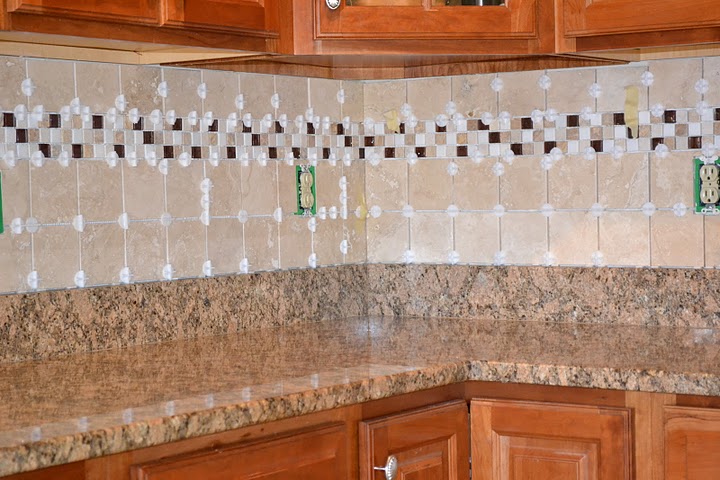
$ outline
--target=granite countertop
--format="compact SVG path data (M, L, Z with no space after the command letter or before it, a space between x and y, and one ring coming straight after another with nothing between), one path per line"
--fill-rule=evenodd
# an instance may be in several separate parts
M467 380L495 381L720 396L720 330L677 327L654 327L473 319L360 317L249 331L245 333L185 340L30 362L0 365L0 476L140 448Z

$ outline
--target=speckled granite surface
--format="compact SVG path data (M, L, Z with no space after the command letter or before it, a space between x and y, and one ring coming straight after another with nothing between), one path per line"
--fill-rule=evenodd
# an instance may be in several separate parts
M571 321L585 323L720 327L720 270L674 269L590 268L546 267L499 267L431 265L367 265L368 290L366 296L367 314L374 315L463 317L468 318L482 316L494 318L530 319L542 321Z
M467 380L481 380L711 395L720 395L720 332L712 329L519 321L504 319L388 318L359 317L252 330L228 335L182 340L110 351L73 355L51 360L0 365L0 476L172 441Z
M187 338L230 333L248 329L365 314L364 298L358 289L364 289L366 266L348 266L273 272L255 274L71 290L0 296L0 363L48 358L71 353L94 351Z

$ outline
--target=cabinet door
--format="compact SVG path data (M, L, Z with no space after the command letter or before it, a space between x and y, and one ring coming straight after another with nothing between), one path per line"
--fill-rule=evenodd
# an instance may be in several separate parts
M522 54L545 51L551 52L554 46L552 24L553 4L544 0L515 0L511 1L485 0L339 0L341 4L337 10L331 10L325 4L325 0L313 0L315 19L314 41L320 41L323 46L322 53L337 51L341 54L343 41L349 46L345 51L360 53L364 52L429 53L447 54L460 53ZM304 0L296 0L297 6Z
M584 406L517 401L489 400L472 400L471 405L472 459L473 479L488 480L629 480L631 476L631 453L630 410L623 408Z
M265 32L278 30L278 12L276 0L167 0L168 4L166 23L170 25L197 26L207 29L226 30L236 33L241 32Z
M334 480L340 478L348 478L347 441L344 424L339 424L304 432L300 432L280 438L214 449L193 454L182 455L131 467L131 475L134 480L193 480L197 479L210 480Z
M7 10L11 13L25 13L81 19L97 19L146 24L157 24L159 20L159 0L127 0L119 1L97 0L7 0Z
M398 462L397 479L414 480L467 480L469 476L468 417L467 405L465 401L459 400L366 421L360 423L360 480L385 479L382 471L374 470L374 467L384 467L389 455L394 455Z
M720 414L720 410L684 407L665 407L665 480L704 480L720 478Z
M711 31L703 32L703 28L720 26L720 11L717 0L562 0L558 17L559 23L558 27L565 38L575 38L580 46L579 50L606 48L628 48L678 43L697 43L705 41L718 41L720 34ZM602 39L587 38L585 47L582 46L584 37L602 36L612 35ZM658 36L657 32L675 32L670 35ZM611 34L629 34L626 37ZM656 35L641 35L654 32ZM706 35L710 36L703 40Z

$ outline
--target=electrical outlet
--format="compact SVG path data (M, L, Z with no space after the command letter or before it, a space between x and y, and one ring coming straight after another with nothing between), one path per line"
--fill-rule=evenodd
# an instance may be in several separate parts
M694 180L695 212L707 215L716 215L720 214L720 158L713 163L705 163L701 158L694 158Z
M315 170L315 166L299 165L296 168L296 185L297 207L296 215L315 215L317 210L316 201Z

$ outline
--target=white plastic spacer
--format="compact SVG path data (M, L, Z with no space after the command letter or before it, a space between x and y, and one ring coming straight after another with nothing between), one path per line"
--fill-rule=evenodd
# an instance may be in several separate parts
M168 263L164 265L162 270L163 278L166 280L172 280L174 271L172 265Z
M116 97L115 102L114 101L115 106L119 112L124 112L127 107L127 103L126 98L124 94L121 94Z
M249 262L248 258L244 258L240 261L239 268L240 273L247 274L249 271Z
M192 161L190 154L187 152L182 152L178 157L178 163L183 167L189 167Z
M133 275L132 274L129 268L130 267L124 267L120 270L119 275L119 279L122 284L129 284L132 280Z
M382 208L377 205L373 205L375 206L372 206L369 212L370 214L373 218L377 218L381 216L382 212Z
M308 258L308 265L312 268L316 268L317 266L317 255L314 253L312 253Z
M405 218L412 218L414 215L414 208L410 205L406 205L402 208L402 213Z
M37 151L32 154L30 159L32 164L37 168L41 168L45 163L45 158L44 154L40 151Z
M235 101L235 105L238 111L239 109L240 111L244 109L244 94L240 94L236 96Z
M83 214L79 214L74 217L72 223L74 229L78 232L83 232L85 228L86 224Z
M21 218L15 218L10 222L11 231L13 234L18 235L22 233L23 229L23 222Z
M121 214L120 214L117 221L118 225L124 230L127 230L129 227L129 218L128 214L125 212Z
M75 273L74 280L76 287L80 288L84 288L86 284L86 276L84 271L80 270Z
M448 262L453 265L457 264L460 260L460 256L458 252L456 251L450 251L448 255Z
M27 276L27 280L26 278L27 284L31 290L36 290L39 288L40 279L39 275L37 271L33 270Z
M169 89L168 85L166 81L163 81L158 84L157 88L157 92L160 97L165 98L167 97L169 93Z
M207 98L208 90L206 83L202 83L198 85L197 90L197 95L203 100Z
M273 214L273 218L274 218L276 222L281 223L283 219L283 212L281 207L277 207L279 208L276 208Z
M343 255L347 255L347 254L349 250L349 243L347 239L345 239L340 242L340 250Z
M212 263L209 259L203 263L202 270L202 272L205 277L211 277L213 274L213 268Z

